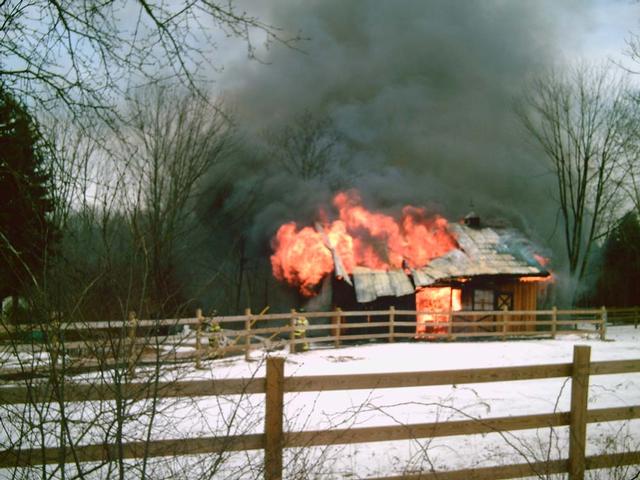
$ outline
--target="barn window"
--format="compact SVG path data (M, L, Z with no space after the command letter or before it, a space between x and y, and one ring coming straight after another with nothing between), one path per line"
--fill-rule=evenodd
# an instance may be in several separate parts
M513 310L513 294L510 292L498 292L496 299L496 310Z
M473 303L473 310L485 310L489 311L493 310L494 306L494 294L493 290L483 290L478 289L474 290Z

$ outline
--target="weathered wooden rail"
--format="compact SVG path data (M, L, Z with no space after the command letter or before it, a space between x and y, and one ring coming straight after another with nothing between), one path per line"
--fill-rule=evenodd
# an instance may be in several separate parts
M633 324L635 329L637 329L640 322L640 306L635 307L617 308L607 308L608 316L608 322L615 325L618 324Z
M640 419L640 405L610 408L588 409L588 389L590 376L640 372L640 360L590 362L590 346L575 346L572 363L511 367L440 371L318 376L285 376L284 359L280 357L267 358L266 378L233 379L164 383L157 385L156 398L265 394L264 433L223 437L212 437L128 443L121 445L84 445L71 448L41 448L30 450L10 450L0 452L0 468L15 468L64 462L107 462L122 458L130 459L203 454L264 449L264 475L267 480L281 479L283 475L283 449L290 448L406 440L569 426L569 447L566 459L449 471L382 477L374 480L417 479L500 479L568 472L571 480L582 480L586 470L640 464L640 451L585 456L588 423ZM499 417L439 422L327 430L286 432L283 427L284 395L292 393L399 388L547 379L569 377L571 381L571 402L569 411L510 417ZM64 389L62 402L78 402L115 399L116 393L134 401L147 398L148 390L139 385L129 384L116 390L109 385L69 385ZM47 402L48 388L32 382L29 386L0 387L0 405Z
M11 353L38 351L52 354L52 358L76 352L75 358L67 361L66 370L70 373L83 372L126 364L131 370L137 365L165 362L195 361L197 368L201 367L203 360L234 354L244 354L248 361L252 351L258 349L272 350L286 348L295 353L304 346L324 344L338 348L346 342L373 340L393 342L403 340L451 341L463 339L501 339L529 337L550 338L567 334L598 334L603 341L606 337L606 327L613 317L619 322L637 323L638 317L630 316L638 309L591 309L516 311L430 311L396 310L392 307L388 310L364 311L296 312L269 314L254 314L248 308L243 315L205 317L199 309L195 317L170 319L137 319L133 312L127 321L105 321L97 322L20 325L0 325L0 351ZM0 361L0 378L9 379L42 372L47 367L40 366L4 368ZM22 343L17 339L33 331L39 331L44 340ZM162 328L173 331L185 327L191 329L187 335L153 333ZM433 320L421 321L426 333L416 334L417 316L427 316ZM303 315L309 322L301 335L295 321ZM65 340L66 331L84 335L81 340ZM210 331L215 324L220 329L216 332Z

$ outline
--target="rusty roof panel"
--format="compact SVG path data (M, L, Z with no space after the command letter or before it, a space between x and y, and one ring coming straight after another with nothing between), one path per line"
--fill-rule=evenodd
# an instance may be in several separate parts
M375 270L363 267L356 267L353 272L354 285L358 302L363 303L372 301L379 297L388 296L400 296L414 293L414 287L406 274L401 270L393 270L389 271Z
M414 287L425 287L447 279L485 275L533 275L546 276L550 274L535 260L532 244L518 231L511 229L474 228L459 224L451 224L449 230L456 237L459 247L433 260L426 266L412 270L413 285L403 270L384 271L360 267L354 268L353 277L357 300L363 304L384 296L400 296L414 293Z

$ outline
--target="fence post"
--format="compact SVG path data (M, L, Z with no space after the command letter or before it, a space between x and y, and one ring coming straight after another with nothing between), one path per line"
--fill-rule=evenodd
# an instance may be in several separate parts
M265 429L265 451L264 456L265 480L281 480L283 467L282 453L283 447L283 416L284 382L284 358L280 357L268 357L266 368Z
M340 335L341 337L341 309L340 307L336 307L335 312L336 310L336 322L334 345L335 348L339 348L341 344Z
M600 337L600 338L603 342L606 338L606 325L608 317L607 311L605 306L602 306L601 313Z
M506 314L502 314L504 315L501 315L502 325L502 333L501 337L502 341L506 341L507 333L507 327L508 317ZM508 307L504 304L500 310L504 311L508 310Z
M295 325L297 314L295 309L291 309L290 327L289 344L289 352L292 353L296 353L295 336L295 331L296 325Z
M393 343L394 341L395 343L395 308L394 306L390 306L389 313L389 342Z
M451 311L452 306L450 305L449 304L449 309L447 317L447 340L451 342L454 338L452 333L453 333L452 329L453 325L453 318L452 309Z
M245 361L250 361L251 341L251 335L250 333L252 324L251 319L251 311L250 307L245 309L245 314L247 317L245 320Z
M203 322L204 318L203 318L201 309L196 309L196 317L198 322L196 328L196 340L195 344L196 352L196 369L202 368L201 362L202 342L202 332Z
M129 344L128 355L128 372L130 377L134 376L136 350L135 346L136 338L137 322L136 311L130 311L128 315L128 340Z
M586 440L588 396L590 361L590 346L574 346L573 355L573 363L571 385L571 399L569 453L569 480L584 480L585 466L585 450Z
M557 306L553 306L552 311L552 319L551 330L552 338L555 339L557 334Z

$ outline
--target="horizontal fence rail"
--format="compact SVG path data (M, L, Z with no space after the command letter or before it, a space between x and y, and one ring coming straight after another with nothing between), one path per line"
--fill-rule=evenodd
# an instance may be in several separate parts
M612 309L529 310L523 311L502 310L496 311L431 311L397 310L392 307L387 310L358 311L296 312L269 314L246 311L245 315L223 316L204 316L199 309L193 318L141 320L132 312L127 321L111 321L71 323L58 319L50 323L21 325L0 324L0 379L15 379L30 375L45 375L49 368L47 362L24 362L18 366L3 364L3 358L11 359L22 353L49 354L49 364L65 356L65 369L70 374L87 372L108 368L128 367L132 371L137 365L191 361L200 369L202 361L230 355L243 355L249 361L253 350L287 349L292 353L320 347L338 347L350 342L375 341L443 341L522 338L551 338L571 334L596 334L605 341L607 324L638 324L640 308Z
M583 479L585 470L635 464L640 464L640 451L585 457L587 423L640 419L640 405L610 408L588 409L588 384L591 375L608 375L640 372L640 359L590 362L590 346L575 346L573 362L558 364L442 371L318 376L285 376L283 357L268 357L266 377L161 383L153 386L130 384L119 387L122 398L135 401L151 398L198 397L228 395L265 394L265 433L243 435L125 443L121 445L84 445L66 449L54 448L0 451L0 468L15 468L44 464L58 464L62 460L68 462L107 462L115 459L203 454L251 450L264 450L266 480L281 479L283 474L283 448L293 448L443 437L570 426L569 458L563 460L479 468L474 469L377 478L383 480L406 478L426 478L459 480L469 478L514 478L532 475L569 472L571 480ZM299 392L316 392L451 385L545 379L563 377L571 378L571 407L570 411L509 417L478 418L452 421L311 431L283 431L284 395ZM0 387L0 406L27 403L41 404L52 401L50 388L46 383L29 382L24 386ZM117 399L114 385L68 384L58 402L80 402Z

